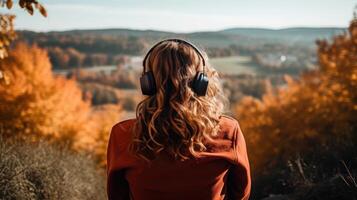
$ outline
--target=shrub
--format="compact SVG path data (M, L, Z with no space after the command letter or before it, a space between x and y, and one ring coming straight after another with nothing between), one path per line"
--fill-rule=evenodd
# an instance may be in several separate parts
M75 137L77 133L83 131L85 126L90 107L90 103L83 100L82 93L75 80L68 80L63 77L55 77L51 70L51 65L46 51L35 45L30 47L24 43L18 43L10 52L8 57L0 61L0 69L9 77L10 81L7 85L0 82L0 118L1 134L5 137L12 137L16 132L24 136L29 136L33 137L40 136L47 136L59 139Z
M352 191L342 190L341 182L331 181L339 169L338 160L349 161L352 169L356 169L357 163L357 95L356 91L357 83L357 20L353 20L348 32L334 37L331 43L325 41L318 41L318 52L317 50L319 68L315 71L303 74L297 82L289 76L285 76L287 84L286 88L275 90L269 90L260 100L252 97L244 97L235 110L237 114L245 134L253 173L256 178L252 183L263 186L253 194L259 197L268 195L272 193L290 193L289 188L295 193L299 193L299 187L305 188L301 194L314 190L316 193L311 197L304 196L296 199L341 199L352 198ZM308 169L313 172L307 174L301 185L294 176L288 177L284 165L298 155L313 164L320 172L314 173L312 167ZM334 196L326 197L326 190L339 192L332 192ZM292 182L292 187L283 184L284 180ZM304 184L305 179L311 184ZM324 198L317 198L320 194ZM299 173L303 167L299 167Z
M0 137L0 199L6 200L15 199L37 199L41 200L54 199L64 199L68 200L75 199L105 199L105 179L104 172L97 169L94 161L87 155L75 153L63 147L54 146L42 141L34 143L25 143L15 139L5 141Z

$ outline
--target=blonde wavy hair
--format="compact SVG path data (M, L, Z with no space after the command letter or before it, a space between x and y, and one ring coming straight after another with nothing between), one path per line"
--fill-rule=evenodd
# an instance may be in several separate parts
M153 160L160 152L164 151L176 159L184 160L197 155L198 152L206 150L205 141L213 140L219 130L218 124L220 115L225 111L225 106L228 102L223 92L218 72L210 66L206 53L201 52L205 59L205 72L209 79L209 83L206 96L197 96L191 88L190 85L197 72L203 70L203 63L202 59L192 47L184 43L173 41L167 41L160 44L153 49L145 64L147 70L151 70L154 74L157 91L155 95L147 97L138 104L136 108L136 122L133 127L132 141L129 147L129 151L138 157L142 158L147 161Z

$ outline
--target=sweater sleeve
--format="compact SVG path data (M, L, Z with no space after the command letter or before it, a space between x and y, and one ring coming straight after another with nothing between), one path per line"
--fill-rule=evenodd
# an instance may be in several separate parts
M107 152L107 192L108 200L130 200L129 193L129 187L128 183L125 178L124 174L124 169L122 164L120 160L121 156L121 150L122 148L118 142L117 134L120 129L117 129L117 126L114 126L111 131L108 143Z
M236 200L248 200L250 195L251 188L251 184L250 167L248 158L247 153L246 145L244 137L239 125L237 120L234 130L234 137L233 139L235 143L234 145L234 149L236 156L236 164L231 166L228 175L228 187L227 187L229 199Z

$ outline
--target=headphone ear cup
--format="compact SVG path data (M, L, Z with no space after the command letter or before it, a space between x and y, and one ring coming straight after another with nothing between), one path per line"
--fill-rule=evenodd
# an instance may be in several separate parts
M154 95L156 92L156 86L154 76L152 72L153 71L147 71L149 72L145 72L140 78L140 80L141 90L143 95Z
M198 72L193 81L192 86L193 91L199 96L205 96L208 88L208 82L209 82L208 78L204 73L200 72Z

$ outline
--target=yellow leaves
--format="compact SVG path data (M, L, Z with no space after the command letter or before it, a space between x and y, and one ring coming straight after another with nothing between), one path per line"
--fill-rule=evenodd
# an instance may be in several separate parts
M35 4L35 8L38 9L38 10L41 14L42 16L47 17L47 13L46 9L39 3L37 2L33 3ZM34 11L34 9L32 3L26 3L24 6L25 10L31 15L33 15Z
M81 132L76 136L75 143L75 148L81 150L85 150L94 153L98 158L101 166L105 166L106 156L106 150L107 144L109 137L110 131L112 127L115 123L119 122L122 115L122 108L118 105L111 104L107 105L92 107L89 113L89 116L86 121L85 130Z
M98 107L91 107L90 102L85 100L79 87L75 79L67 79L63 77L56 77L52 74L51 67L46 51L36 46L28 46L23 43L18 43L11 52L9 56L0 62L0 69L7 67L6 74L10 76L13 81L8 85L0 84L0 114L1 124L6 133L5 137L10 137L15 135L34 139L42 137L50 138L55 141L63 141L71 140L74 149L83 150L94 152L103 167L105 164L105 159L106 147L111 127L120 120L122 109L119 105L110 105ZM0 76L5 77L2 70Z
M288 86L275 92L272 88L261 100L252 98L244 98L236 107L236 114L239 116L240 124L245 135L247 144L250 151L250 158L256 170L275 159L285 159L298 152L311 152L316 146L329 145L327 141L332 141L333 145L345 145L355 135L355 131L357 104L356 100L357 60L356 54L357 44L349 37L344 35L335 39L331 45L326 42L318 42L319 71L315 73L306 74L297 81L288 76L283 76ZM357 22L353 27L356 32Z
M353 81L357 81L357 74L356 73L352 73L351 76L351 80Z
M13 4L12 0L7 0L6 3L7 8L10 9L12 8Z
M26 4L26 1L20 0L19 1L19 6L22 8L24 8Z
M13 116L6 122L6 126L10 129L15 129L12 134L23 134L26 132L37 135L50 135L54 137L61 137L66 132L78 132L75 130L80 130L85 120L82 116L88 112L89 108L89 104L83 101L81 91L77 86L74 81L68 81L64 79L53 77L48 57L46 52L36 46L29 47L25 44L19 43L15 47L10 53L9 57L0 62L0 69L7 67L7 72L13 81L8 86L0 85L0 99L5 101L7 109L0 109L0 116ZM19 124L15 128L14 124Z
M36 6L36 7L44 17L47 17L47 11L46 10L41 4L37 3Z
M335 63L331 61L328 63L328 67L332 69L336 68L336 63Z
M34 6L40 12L42 16L47 17L47 12L43 5L41 4L36 0L19 0L19 4L20 8L22 8L26 10L30 15L33 15L34 11ZM7 9L11 9L13 6L13 0L3 0L2 3L3 6L6 5Z
M334 83L336 84L332 84L331 89L335 91L340 91L341 89L341 85L338 83Z
M349 53L347 49L342 49L339 54L338 57L339 55L339 59L344 59L348 56L348 52Z
M2 59L8 56L8 49L9 47L11 42L16 38L16 34L13 28L13 23L15 16L13 15L4 14L0 14L0 59Z
M32 4L27 3L25 6L25 10L31 15L33 15L34 10Z
M342 95L344 96L348 96L349 95L349 91L345 89L343 90L342 91Z
M5 58L8 54L7 55L7 50L5 48L1 47L0 48L0 59L1 59Z
M4 71L0 70L0 84L2 84L6 85L6 86L10 84L10 78L9 77Z

